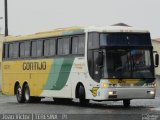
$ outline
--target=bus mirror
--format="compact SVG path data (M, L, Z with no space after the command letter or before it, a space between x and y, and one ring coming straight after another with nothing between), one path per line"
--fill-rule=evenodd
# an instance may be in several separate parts
M96 60L96 64L100 67L104 66L103 65L103 60L104 58L103 51L99 51L98 54L98 56Z
M158 67L159 63L159 54L155 54L155 67Z

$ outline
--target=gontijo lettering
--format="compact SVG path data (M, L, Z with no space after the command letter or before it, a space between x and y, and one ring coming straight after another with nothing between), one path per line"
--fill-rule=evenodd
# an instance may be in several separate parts
M23 65L23 70L46 70L46 62L24 62Z

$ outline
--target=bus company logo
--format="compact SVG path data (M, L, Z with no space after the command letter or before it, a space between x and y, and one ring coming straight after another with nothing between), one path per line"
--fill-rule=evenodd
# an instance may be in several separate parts
M90 90L92 94L95 98L97 96L97 92L99 88L100 87L94 87Z
M23 65L23 70L46 70L46 62L24 62Z

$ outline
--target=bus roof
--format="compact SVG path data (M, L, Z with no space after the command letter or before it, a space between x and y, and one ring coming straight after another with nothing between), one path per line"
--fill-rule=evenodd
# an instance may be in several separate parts
M82 34L86 32L126 32L143 33L149 33L149 31L140 29L138 29L128 26L114 26L100 27L91 26L87 27L75 27L61 28L49 31L36 33L34 34L19 36L8 36L4 38L4 41L10 42L8 41L15 41L24 40L33 39L44 38L58 36L69 35L78 34Z

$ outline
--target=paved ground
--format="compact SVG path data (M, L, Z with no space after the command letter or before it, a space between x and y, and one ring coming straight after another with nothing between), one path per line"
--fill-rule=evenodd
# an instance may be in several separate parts
M124 120L122 119L138 120L144 118L150 118L148 119L142 119L145 120L149 120L151 119L160 120L160 90L159 90L156 95L156 99L146 100L132 100L131 103L131 107L129 108L124 108L122 103L121 101L117 102L113 102L109 101L105 102L94 102L92 101L88 106L82 107L79 104L77 100L74 100L74 101L70 103L66 103L58 104L56 103L50 98L43 99L41 103L35 104L18 104L14 96L9 97L0 95L0 112L1 116L0 119L5 118L5 117L1 115L9 114L31 114L31 116L35 119L41 119L46 118L46 114L48 116L47 120L51 117L52 119L54 115L58 115L55 118L58 116L58 119L69 119L67 120L74 119L80 119L78 120L86 119L90 119L95 120L99 119L99 120L103 119L112 120Z

